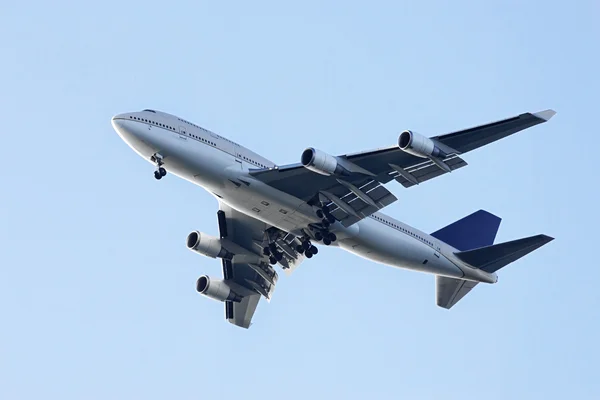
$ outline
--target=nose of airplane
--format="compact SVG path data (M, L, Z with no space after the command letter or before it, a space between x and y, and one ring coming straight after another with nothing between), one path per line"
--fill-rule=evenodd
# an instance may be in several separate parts
M126 120L127 116L124 114L118 114L114 116L113 116L111 120L111 125L112 123L113 128L119 135L123 140L127 140L128 133L126 124Z

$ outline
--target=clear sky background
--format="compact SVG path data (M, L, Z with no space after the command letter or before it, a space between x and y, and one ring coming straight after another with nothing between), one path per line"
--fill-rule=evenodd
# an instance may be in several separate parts
M497 399L516 398L599 398L600 268L598 261L598 116L600 4L596 1L556 2L479 1L361 2L226 2L3 2L0 12L0 156L0 399L332 398ZM470 166L409 190L393 182L387 185L399 199L385 212L428 233L481 208L503 217L497 242L545 232L558 239L501 271L498 285L480 285L450 311L436 307L433 276L378 265L333 248L324 248L289 277L282 274L271 303L261 302L249 331L227 324L222 305L196 294L195 281L202 274L221 275L220 263L185 250L184 238L193 229L216 235L216 200L200 188L173 176L155 182L152 166L137 156L113 131L109 119L117 113L153 108L176 114L241 143L280 164L297 162L304 147L314 146L336 155L394 144L401 129L411 129L432 136L531 111L553 108L558 114L551 121L464 156Z

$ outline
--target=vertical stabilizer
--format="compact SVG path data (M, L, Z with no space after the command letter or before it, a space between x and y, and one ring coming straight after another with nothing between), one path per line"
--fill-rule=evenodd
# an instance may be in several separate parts
M479 210L431 234L434 237L452 246L460 251L465 251L477 248L488 246L493 244L502 219L484 210Z

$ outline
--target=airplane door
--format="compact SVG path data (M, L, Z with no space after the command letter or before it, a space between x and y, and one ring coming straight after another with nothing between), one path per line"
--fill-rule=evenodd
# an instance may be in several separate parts
M441 250L439 246L435 245L434 250L434 256L438 258L439 260L440 256L440 252Z
M185 127L181 126L179 128L179 137L182 139L187 140L187 132Z
M243 167L243 157L241 153L239 145L235 144L234 147L234 152L236 164L240 167L238 168L242 169Z

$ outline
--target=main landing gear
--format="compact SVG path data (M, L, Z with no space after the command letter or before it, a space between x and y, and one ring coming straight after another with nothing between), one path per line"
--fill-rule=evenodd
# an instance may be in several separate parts
M263 253L265 256L269 256L269 261L271 265L275 265L276 264L283 259L283 253L277 249L277 247L275 243L270 243L267 247L263 248Z
M318 218L322 219L321 224L322 229L318 230L313 234L316 241L322 241L324 245L329 245L337 240L337 238L335 234L329 231L329 227L336 221L335 216L331 215L327 206L323 206L315 212Z
M312 258L312 256L317 254L318 252L318 248L311 243L309 239L305 239L300 245L296 246L296 250L299 254L303 254L308 258Z
M155 163L157 168L154 173L154 175L155 179L159 180L163 177L166 176L167 172L165 168L161 166L164 164L163 159L163 158L160 154L156 153L155 154L151 156L151 161Z

